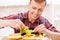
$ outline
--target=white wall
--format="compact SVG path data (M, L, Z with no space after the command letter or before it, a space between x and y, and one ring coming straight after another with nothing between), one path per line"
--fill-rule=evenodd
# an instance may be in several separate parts
M54 22L55 27L60 31L60 4L57 4L52 7L54 7L54 11L52 12L54 12L53 16Z
M16 5L27 5L28 4L30 0L0 0L0 6L5 6Z
M3 6L1 7L0 8L0 17L7 16L12 14L16 14L22 12L27 11L27 7L25 6L5 6L7 7Z

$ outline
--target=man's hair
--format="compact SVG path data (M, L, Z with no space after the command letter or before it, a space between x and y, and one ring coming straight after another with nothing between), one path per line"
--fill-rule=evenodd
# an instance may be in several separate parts
M46 4L46 0L34 0L36 3L43 3L41 2L45 1L45 6ZM30 0L30 4L31 2L32 0Z

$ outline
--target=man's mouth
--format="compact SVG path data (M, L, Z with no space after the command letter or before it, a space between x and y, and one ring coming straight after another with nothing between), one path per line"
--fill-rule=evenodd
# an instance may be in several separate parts
M36 19L36 17L34 16L31 18Z

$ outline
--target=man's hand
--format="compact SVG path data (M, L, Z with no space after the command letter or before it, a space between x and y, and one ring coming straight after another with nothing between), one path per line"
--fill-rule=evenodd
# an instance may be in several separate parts
M38 25L34 30L34 32L43 33L44 33L44 32L46 29L44 25L42 24L40 25Z
M13 28L22 30L25 26L21 20L17 19L13 20L9 20L12 22L9 22L9 26L11 26Z
M0 20L0 28L8 26L11 26L13 28L22 30L25 26L22 22L21 20L17 19L11 19L9 20Z

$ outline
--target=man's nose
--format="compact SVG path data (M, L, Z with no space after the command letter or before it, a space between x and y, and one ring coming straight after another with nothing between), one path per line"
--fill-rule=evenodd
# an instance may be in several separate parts
M36 9L35 11L35 15L37 15L38 11Z

